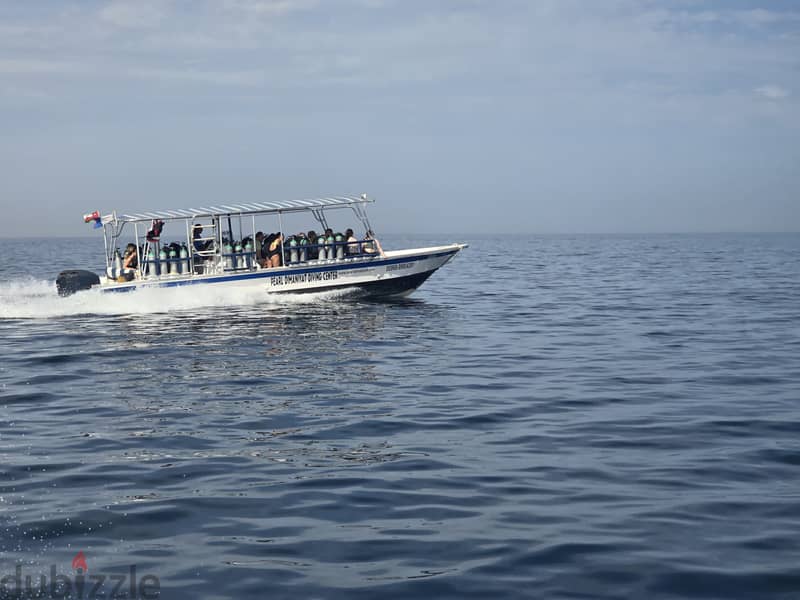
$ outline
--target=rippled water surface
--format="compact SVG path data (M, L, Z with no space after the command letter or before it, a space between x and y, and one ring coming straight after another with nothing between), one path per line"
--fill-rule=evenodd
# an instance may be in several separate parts
M363 303L320 296L269 301L255 294L175 289L103 298L90 294L58 299L52 281L61 268L96 266L103 242L88 240L0 240L0 575L58 572L73 577L72 559L82 550L90 573L152 573L167 598L800 598L800 235L718 235L714 236L607 236L453 239L386 239L389 248L468 240L466 250L405 301Z

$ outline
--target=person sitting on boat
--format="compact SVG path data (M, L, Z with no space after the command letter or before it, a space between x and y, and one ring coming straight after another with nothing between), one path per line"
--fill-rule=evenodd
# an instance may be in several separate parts
M193 228L193 244L195 251L203 251L207 249L207 243L201 239L202 237L203 228L201 224L196 224Z
M135 277L138 264L137 249L133 243L129 243L126 248L121 264L117 262L118 265L116 275L116 281L121 283L133 280ZM117 250L116 255L118 261L119 259L119 254Z
M134 271L137 269L138 265L137 248L133 243L129 243L127 246L124 254L122 267L124 271Z
M355 255L359 253L358 246L358 241L355 237L352 229L348 228L345 233L346 240L347 244L346 249L348 255Z
M362 252L369 254L378 254L382 256L384 255L382 248L379 241L376 239L372 230L368 230L361 244L362 248Z

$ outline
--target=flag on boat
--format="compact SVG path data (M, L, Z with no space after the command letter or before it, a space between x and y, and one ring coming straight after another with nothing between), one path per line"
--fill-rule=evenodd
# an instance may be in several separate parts
M85 223L93 222L93 228L101 228L105 224L112 222L114 219L114 214L102 216L98 210L93 212L83 216Z

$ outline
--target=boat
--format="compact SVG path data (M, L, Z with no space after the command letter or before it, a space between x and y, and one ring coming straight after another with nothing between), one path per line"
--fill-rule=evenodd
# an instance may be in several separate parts
M365 209L374 199L363 195L240 204L221 204L204 208L166 210L118 215L114 212L104 215L97 211L84 216L84 220L103 230L106 268L102 275L86 270L63 270L55 281L59 295L68 296L78 292L97 290L103 293L123 293L142 289L190 286L229 286L255 288L269 294L289 294L340 291L360 297L381 298L404 296L411 293L468 244L460 243L431 247L384 251L373 232ZM308 214L321 226L320 236L311 231L290 235L265 235L257 229L268 221L278 233L284 231L284 221L291 212ZM328 212L350 209L366 233L361 239L334 232L327 220ZM119 250L129 240L125 259Z

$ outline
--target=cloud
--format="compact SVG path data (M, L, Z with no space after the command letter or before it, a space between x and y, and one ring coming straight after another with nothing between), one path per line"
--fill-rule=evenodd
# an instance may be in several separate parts
M770 100L781 100L790 97L790 92L786 89L776 85L764 85L754 89L754 93L758 96Z
M155 4L144 1L116 0L101 9L99 15L101 20L121 28L136 29L157 27L165 17L165 8L163 4Z
M41 75L56 74L71 74L86 73L90 71L85 64L64 61L44 59L14 58L12 59L0 59L0 73L12 75L16 74L20 75L43 74Z
M313 8L318 4L318 0L224 0L221 5L224 10L241 13L253 17L279 17L294 12L307 10Z
M165 68L132 68L124 74L139 78L157 80L177 82L189 82L222 86L255 86L264 83L264 74L256 71L220 71L189 69Z

